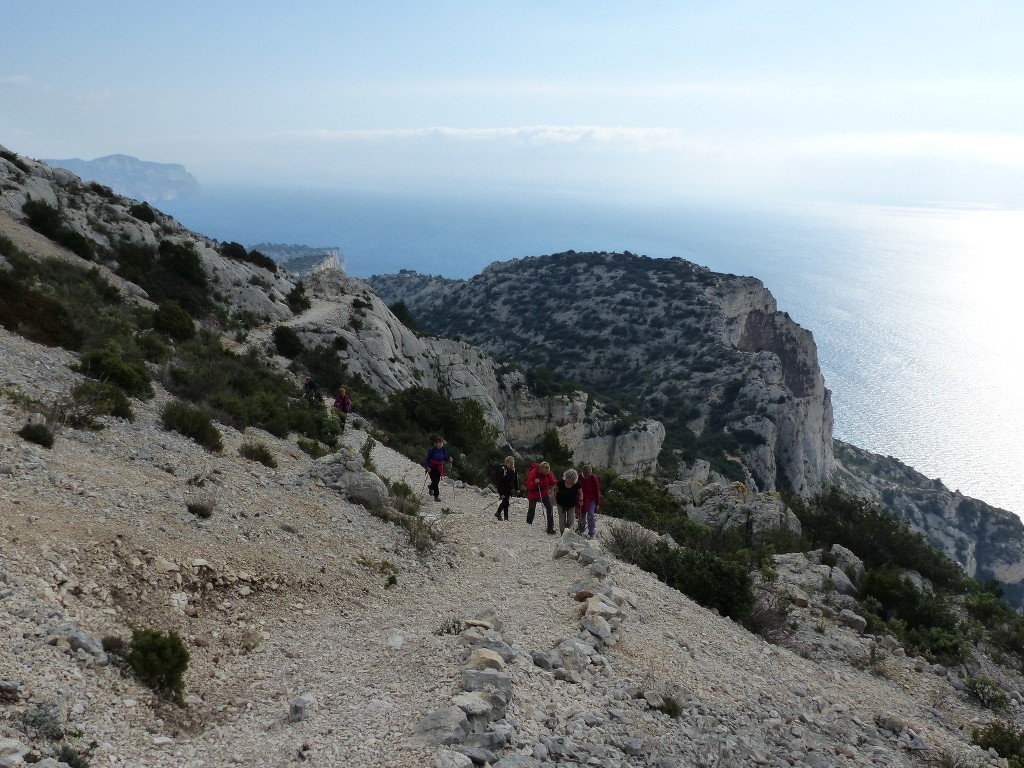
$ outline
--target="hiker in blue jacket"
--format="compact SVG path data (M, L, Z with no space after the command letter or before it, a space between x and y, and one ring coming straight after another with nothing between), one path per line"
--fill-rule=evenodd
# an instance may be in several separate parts
M426 458L423 464L426 472L430 474L431 482L428 490L434 497L435 503L440 501L439 481L444 474L444 465L452 461L445 446L445 440L440 436L436 436L432 447L428 450Z

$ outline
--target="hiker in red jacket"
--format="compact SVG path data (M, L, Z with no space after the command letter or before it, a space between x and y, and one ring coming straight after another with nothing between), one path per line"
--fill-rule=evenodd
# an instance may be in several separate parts
M596 533L596 515L600 502L600 485L597 475L593 474L592 467L588 464L584 464L581 468L580 484L582 491L582 509L578 522L578 534L583 535L585 525L587 532L588 538L593 538Z
M550 494L557 482L547 462L533 463L527 477L527 490L528 506L527 523L532 525L535 515L535 510L538 500L542 503L546 512L548 534L555 534L552 499Z

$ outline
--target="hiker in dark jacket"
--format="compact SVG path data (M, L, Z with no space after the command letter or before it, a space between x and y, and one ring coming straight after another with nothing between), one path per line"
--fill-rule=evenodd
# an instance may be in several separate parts
M500 520L508 520L509 507L511 496L519 491L519 483L513 457L509 456L505 458L496 487L501 500L498 507L495 517Z
M547 461L533 464L528 474L526 483L528 503L527 523L532 525L535 515L536 504L539 500L545 508L547 519L547 534L555 534L551 493L551 489L556 485L556 481Z
M428 450L426 458L423 463L426 472L430 474L431 482L429 490L434 497L435 503L440 501L439 481L444 474L444 465L452 461L445 447L445 440L440 436L436 436L432 447Z
M555 501L559 509L559 534L563 533L566 528L572 528L577 511L582 499L582 492L578 474L574 469L568 469L557 482L555 494Z

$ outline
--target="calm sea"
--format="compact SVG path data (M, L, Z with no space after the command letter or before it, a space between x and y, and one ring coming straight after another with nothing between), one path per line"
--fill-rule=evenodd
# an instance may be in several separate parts
M520 195L506 197L237 189L208 189L200 199L161 204L161 208L204 235L251 245L260 241L341 247L351 275L361 277L407 269L465 279L493 261L570 250L628 251L655 257L680 256L717 271L756 276L773 292L781 309L814 333L826 382L833 392L836 437L872 451L899 458L930 477L939 477L951 488L1023 515L1024 413L1020 382L1024 367L1017 302L1024 276L1024 211L822 205L798 208L691 204L627 206Z

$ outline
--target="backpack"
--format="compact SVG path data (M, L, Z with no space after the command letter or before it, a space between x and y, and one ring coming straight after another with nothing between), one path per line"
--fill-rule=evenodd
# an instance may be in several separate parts
M496 487L498 487L504 475L504 464L501 462L493 462L488 465L487 476L490 483Z

